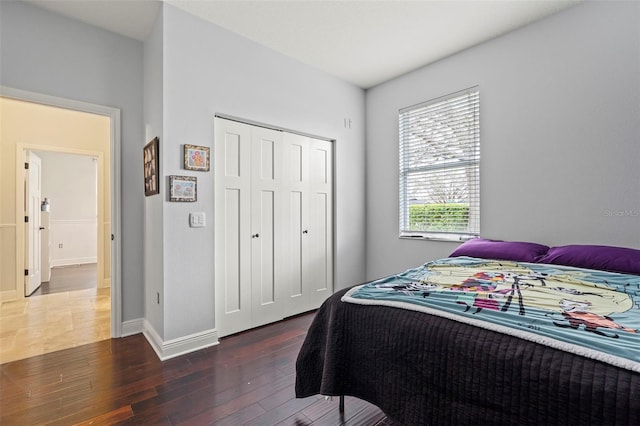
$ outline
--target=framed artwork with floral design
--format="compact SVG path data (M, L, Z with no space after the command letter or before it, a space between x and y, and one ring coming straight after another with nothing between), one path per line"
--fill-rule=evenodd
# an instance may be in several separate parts
M210 171L210 148L208 147L185 144L184 147L184 168L188 170L203 171Z
M197 201L197 178L189 176L177 176L173 175L169 177L170 197L170 201L185 202L193 202Z

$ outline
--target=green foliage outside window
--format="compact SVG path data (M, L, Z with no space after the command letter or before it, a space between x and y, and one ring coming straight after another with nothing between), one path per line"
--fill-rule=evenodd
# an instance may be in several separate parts
M464 232L468 230L469 212L469 205L461 203L447 203L445 204L415 204L409 206L409 223L411 231L450 232Z

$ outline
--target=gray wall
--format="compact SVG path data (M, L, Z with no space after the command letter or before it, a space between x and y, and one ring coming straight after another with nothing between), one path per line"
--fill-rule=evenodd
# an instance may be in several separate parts
M142 291L142 214L143 200L141 153L143 135L142 126L142 43L69 19L23 3L1 1L0 6L0 83L4 86L122 109L122 148L121 152L122 186L122 316L124 321L141 318L143 314Z
M399 271L435 258L446 257L457 245L452 243L398 240L398 109L479 84L481 97L481 235L488 238L533 241L554 245L585 243L640 247L640 2L586 2L519 30L485 43L369 90L366 99L367 166L367 276L371 278Z
M213 224L214 212L213 173L184 171L181 145L192 144L213 147L214 133L214 113L221 113L335 139L335 167L336 289L364 279L365 254L364 235L365 200L364 151L364 91L171 6L163 5L163 107L162 172L165 177L172 174L197 176L198 201L194 203L178 203L165 201L163 209L164 233L164 341L214 328L214 245ZM188 228L189 211L206 212L207 228ZM344 127L344 117L352 118L350 130Z
M167 188L164 180L160 179L160 193L145 198L144 205L144 317L147 322L160 337L164 334L164 297L158 302L157 294L164 295L163 246L164 236L163 205ZM161 10L150 34L144 42L144 106L145 144L155 137L159 137L160 158L160 174L164 174L164 153L162 149L164 140L163 127L163 23Z

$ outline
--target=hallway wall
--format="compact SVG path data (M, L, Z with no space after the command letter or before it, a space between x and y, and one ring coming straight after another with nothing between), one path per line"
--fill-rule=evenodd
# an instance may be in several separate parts
M97 159L91 156L80 155L49 151L35 151L42 161L42 198L48 198L50 209L50 230L51 258L52 266L58 266L91 263L97 263Z

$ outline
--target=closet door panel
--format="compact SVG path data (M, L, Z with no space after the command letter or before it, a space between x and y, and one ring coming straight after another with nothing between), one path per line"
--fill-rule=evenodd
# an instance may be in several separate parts
M275 281L274 225L274 191L262 191L255 196L252 205L252 218L258 224L254 227L258 231L253 235L252 248L252 279L254 285L252 295L255 301L260 306L277 302L274 286Z
M251 193L250 151L251 145L249 126L231 121L215 119L214 163L216 201L214 209L215 275L215 286L216 328L220 337L251 328L250 217L250 211L246 207L250 205Z
M288 282L287 289L287 315L292 315L301 312L296 308L305 303L303 290L305 277L305 271L303 267L304 235L305 225L308 221L306 217L308 209L306 205L307 200L305 192L306 185L305 174L308 168L307 147L305 146L306 138L285 132L284 136L285 144L285 170L289 171L285 176L285 188L289 201L285 215L288 225L288 242L286 246L287 255L286 264L286 270Z
M236 189L226 189L224 198L225 210L224 249L225 255L222 267L225 273L225 278L223 282L224 312L227 315L240 311L243 306L242 299L242 280L243 274L241 270L241 243L240 190Z
M300 298L302 295L302 283L303 279L302 262L302 255L303 233L302 222L303 224L302 214L303 196L301 191L289 191L289 202L288 209L289 217L288 224L289 222L288 254L286 262L289 282L288 291L289 298Z
M328 234L329 230L328 224L329 216L327 194L323 193L316 193L314 197L312 213L313 217L312 222L314 224L310 247L310 258L314 260L310 264L310 270L309 290L313 295L311 298L312 301L316 299L316 292L327 291L330 283L328 265L329 267L329 249L328 244L331 240L331 236Z
M309 185L310 201L309 252L307 261L310 268L308 286L306 290L310 305L317 308L333 291L333 196L332 161L333 155L332 150L333 146L331 142L314 139L310 139L310 181Z
M257 326L283 319L283 291L279 288L282 275L282 215L282 191L280 187L282 183L282 132L253 127L252 134L251 171L252 175L251 190L251 222L252 236L251 240L252 286L252 326Z
M288 152L288 158L286 159L289 171L290 169L289 180L291 185L302 185L303 181L303 171L305 167L303 159L303 153L304 151L301 138L289 134L284 136L289 139Z
M290 280L289 286L287 314L292 315L315 309L332 293L333 285L332 232L332 143L298 135L285 133L285 161L289 163L285 168L288 172L285 177L285 184L289 199L286 215L289 225L287 273Z
M312 163L311 172L311 183L320 186L326 192L329 190L325 187L330 183L330 175L331 171L329 166L330 146L323 146L329 142L323 143L323 141L311 140L311 165Z
M227 178L240 177L241 163L241 148L240 150L241 136L239 133L225 132L223 146L221 146L223 159L224 159L224 176Z
M284 189L288 200L285 211L285 219L287 223L287 243L285 247L286 257L285 266L287 283L286 288L286 316L293 315L310 310L306 291L308 276L308 269L304 265L305 254L307 250L308 241L309 205L308 207L309 149L307 138L303 136L284 132L283 138L284 142L285 164Z

